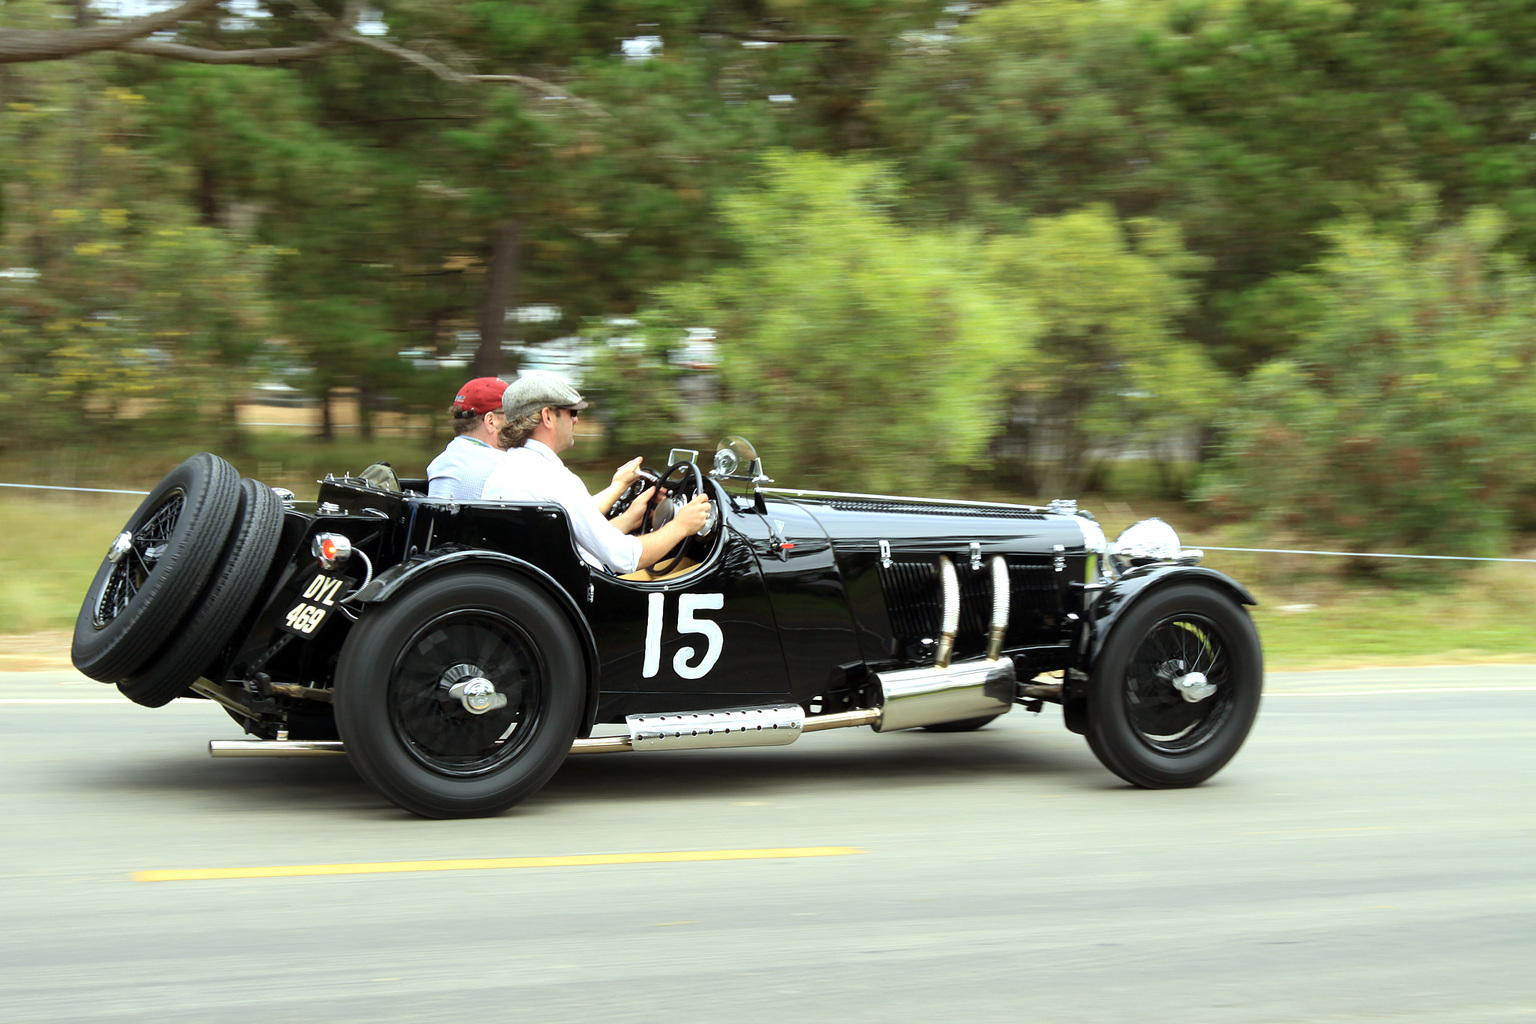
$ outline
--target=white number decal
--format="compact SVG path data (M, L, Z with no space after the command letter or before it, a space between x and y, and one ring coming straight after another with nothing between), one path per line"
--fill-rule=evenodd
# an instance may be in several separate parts
M286 618L288 626L298 632L306 634L313 632L323 619L326 613L326 609L313 605L300 604L291 609Z
M334 604L334 600L344 580L340 578L329 579L322 575L317 575L302 594L302 598L317 601L329 607Z
M679 598L678 629L679 634L697 634L706 638L706 645L697 662L691 666L688 661L700 652L693 646L681 647L675 655L671 665L678 676L685 679L699 679L708 674L718 661L723 649L723 633L719 625L712 620L696 617L695 612L723 609L723 594L681 594ZM660 667L665 598L663 593L649 594L645 652L642 671L645 678L652 678L658 674Z
M648 616L643 671L643 678L652 678L658 673L660 661L660 650L664 611L664 593L652 593L648 600Z
M679 601L678 629L681 634L696 633L705 637L708 645L697 663L690 667L686 662L696 653L693 647L680 648L674 658L673 667L679 676L686 679L697 679L707 675L719 659L723 646L723 634L719 625L711 620L694 618L694 612L700 610L720 610L723 606L723 594L681 594Z

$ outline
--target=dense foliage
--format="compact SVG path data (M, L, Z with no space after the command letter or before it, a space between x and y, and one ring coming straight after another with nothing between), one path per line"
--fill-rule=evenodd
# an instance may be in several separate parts
M863 487L933 485L960 465L1046 496L1092 485L1120 457L1153 458L1169 496L1189 492L1193 460L1220 453L1202 488L1216 505L1375 546L1443 547L1474 535L1496 546L1529 470L1525 293L1536 246L1535 0L1390 0L1354 6L1323 0L1016 0L958 5L928 0L639 0L629 3L384 0L363 18L341 0L184 0L157 23L112 21L123 6L7 0L0 7L0 397L8 416L0 448L26 449L66 427L75 411L119 431L150 433L239 398L277 366L318 401L355 388L365 407L433 411L468 373L513 374L549 340L585 334L614 446L646 450L728 429L757 433L782 473ZM715 337L714 363L680 358L689 338Z
M1407 231L1399 238L1350 222L1329 233L1334 250L1305 284L1313 297L1314 320L1295 349L1251 374L1224 420L1229 441L1208 486L1208 499L1219 508L1261 515L1290 534L1312 539L1348 537L1365 550L1414 550L1445 554L1499 555L1511 529L1510 509L1536 470L1536 278L1520 260L1495 248L1508 228L1499 215L1479 210L1447 229Z

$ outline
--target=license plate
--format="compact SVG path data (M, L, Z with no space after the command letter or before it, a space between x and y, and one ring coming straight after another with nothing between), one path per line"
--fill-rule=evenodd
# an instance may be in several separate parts
M279 627L293 633L303 636L313 635L332 613L348 581L345 577L335 576L318 572L307 584L299 597L289 609Z

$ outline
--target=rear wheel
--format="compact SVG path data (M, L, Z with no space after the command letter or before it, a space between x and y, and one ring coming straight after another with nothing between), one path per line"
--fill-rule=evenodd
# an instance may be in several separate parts
M175 468L150 492L114 541L88 589L74 629L71 651L73 664L81 673L104 682L115 682L143 669L186 617L219 563L221 553L232 528L239 498L239 475L226 461L208 453L198 453Z
M575 739L585 704L585 665L576 633L561 611L533 585L508 575L483 571L460 571L432 578L386 604L365 611L347 638L336 672L335 707L337 726L351 760L364 779L397 805L428 818L488 816L507 808L539 789L559 767Z
M1085 709L1087 742L1104 765L1127 782L1147 788L1175 788L1198 785L1219 771L1235 754L1245 740L1258 709L1262 684L1262 653L1256 629L1244 610L1229 596L1208 586L1186 584L1157 589L1137 602L1114 627L1090 674Z
M119 688L129 699L146 706L159 707L182 694L209 666L232 637L237 626L255 602L272 563L282 524L282 502L270 488L251 479L241 479L239 511L221 559L219 570L188 622L147 668L117 683Z

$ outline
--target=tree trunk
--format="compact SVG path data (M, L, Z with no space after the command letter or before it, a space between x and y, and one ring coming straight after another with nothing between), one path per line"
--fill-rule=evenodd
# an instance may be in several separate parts
M358 388L357 399L357 413L359 438L370 442L373 438L372 408L378 392L366 384Z
M195 203L198 210L200 224L205 227L218 227L218 203L216 175L211 167L205 166L198 170Z
M495 376L501 371L503 363L502 348L508 311L515 308L520 269L521 225L518 220L507 220L499 225L492 241L480 321L480 340L474 364L475 376ZM516 373L517 368L515 359L508 372Z
M335 426L333 420L331 402L331 390L328 386L321 389L319 406L321 415L320 438L327 441L334 439L335 433Z

